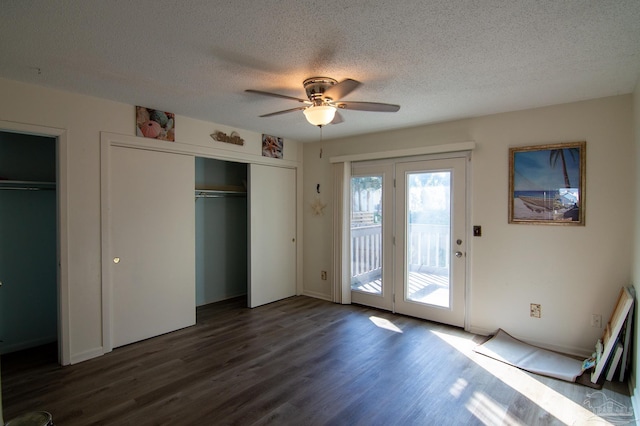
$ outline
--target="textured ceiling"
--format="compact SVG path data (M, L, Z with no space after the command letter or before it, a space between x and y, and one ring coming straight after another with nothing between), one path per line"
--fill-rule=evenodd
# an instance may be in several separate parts
M324 127L322 136L326 139L632 92L640 71L640 0L529 0L511 1L401 0L397 1L359 0L216 0L81 0L3 0L0 16L0 76L12 79L169 111L186 116L301 141L318 140L319 130L306 122L301 111L262 119L258 115L300 106L292 101L244 93L251 88L305 98L302 82L306 77L319 76L362 81L363 85L344 99L401 104L399 113L342 111L344 123Z

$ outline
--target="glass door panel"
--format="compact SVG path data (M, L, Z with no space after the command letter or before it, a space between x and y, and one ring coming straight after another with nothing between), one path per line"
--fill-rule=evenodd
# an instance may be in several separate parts
M450 248L450 230L451 214L450 205L451 171L435 171L433 172L419 172L407 174L407 238L407 253L406 264L408 279L405 284L405 293L410 301L440 306L448 308L450 304L449 284L450 280L449 260Z
M382 181L383 177L379 176L362 176L352 177L351 182L351 290L382 295Z
M392 280L392 261L393 215L387 212L393 212L392 169L391 165L379 164L354 164L352 168L351 188L350 243L352 302L361 304L391 310L393 293Z

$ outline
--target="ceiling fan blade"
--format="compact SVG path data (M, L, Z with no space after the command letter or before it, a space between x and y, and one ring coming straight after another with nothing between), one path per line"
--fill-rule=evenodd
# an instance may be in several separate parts
M380 112L396 112L400 109L399 105L371 102L339 102L336 106L339 108L344 109L365 111Z
M275 112L262 115L258 116L261 117L269 117L273 116L287 113L297 111L306 109L308 107L298 107L290 109Z
M361 83L355 80L351 79L346 79L333 85L323 92L322 98L329 98L335 101L340 100L361 85Z
M294 97L290 96L284 95L268 92L250 89L246 89L245 92L262 95L266 96L282 98L292 100L303 103L309 103L309 101L304 99Z
M343 122L344 122L343 116L337 111L336 112L334 118L331 122L330 124L339 124Z

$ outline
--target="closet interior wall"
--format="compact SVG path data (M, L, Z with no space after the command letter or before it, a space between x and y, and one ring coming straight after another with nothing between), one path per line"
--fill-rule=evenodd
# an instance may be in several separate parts
M247 164L205 158L195 157L196 247L196 306L247 295L248 271L247 199L246 194Z
M58 305L57 286L57 237L56 138L5 132L0 133L0 355L57 341L57 309Z

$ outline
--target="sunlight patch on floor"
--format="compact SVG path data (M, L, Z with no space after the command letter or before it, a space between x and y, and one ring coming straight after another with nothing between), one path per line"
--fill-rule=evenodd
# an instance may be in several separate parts
M369 318L377 327L389 330L395 332L399 333L403 333L401 329L396 326L390 321L387 319L382 318L374 316L369 317Z
M475 391L465 406L476 418L486 425L495 425L520 426L525 424L507 412L507 408L501 406L489 396Z
M587 409L533 378L523 371L504 363L473 352L473 348L478 345L469 339L437 331L431 332L507 385L532 401L560 421L568 425L577 424L584 424L590 422L598 421L602 424L610 424Z
M449 392L452 396L456 398L456 399L459 398L468 385L468 381L462 378L458 378L456 382L453 384L449 390Z

